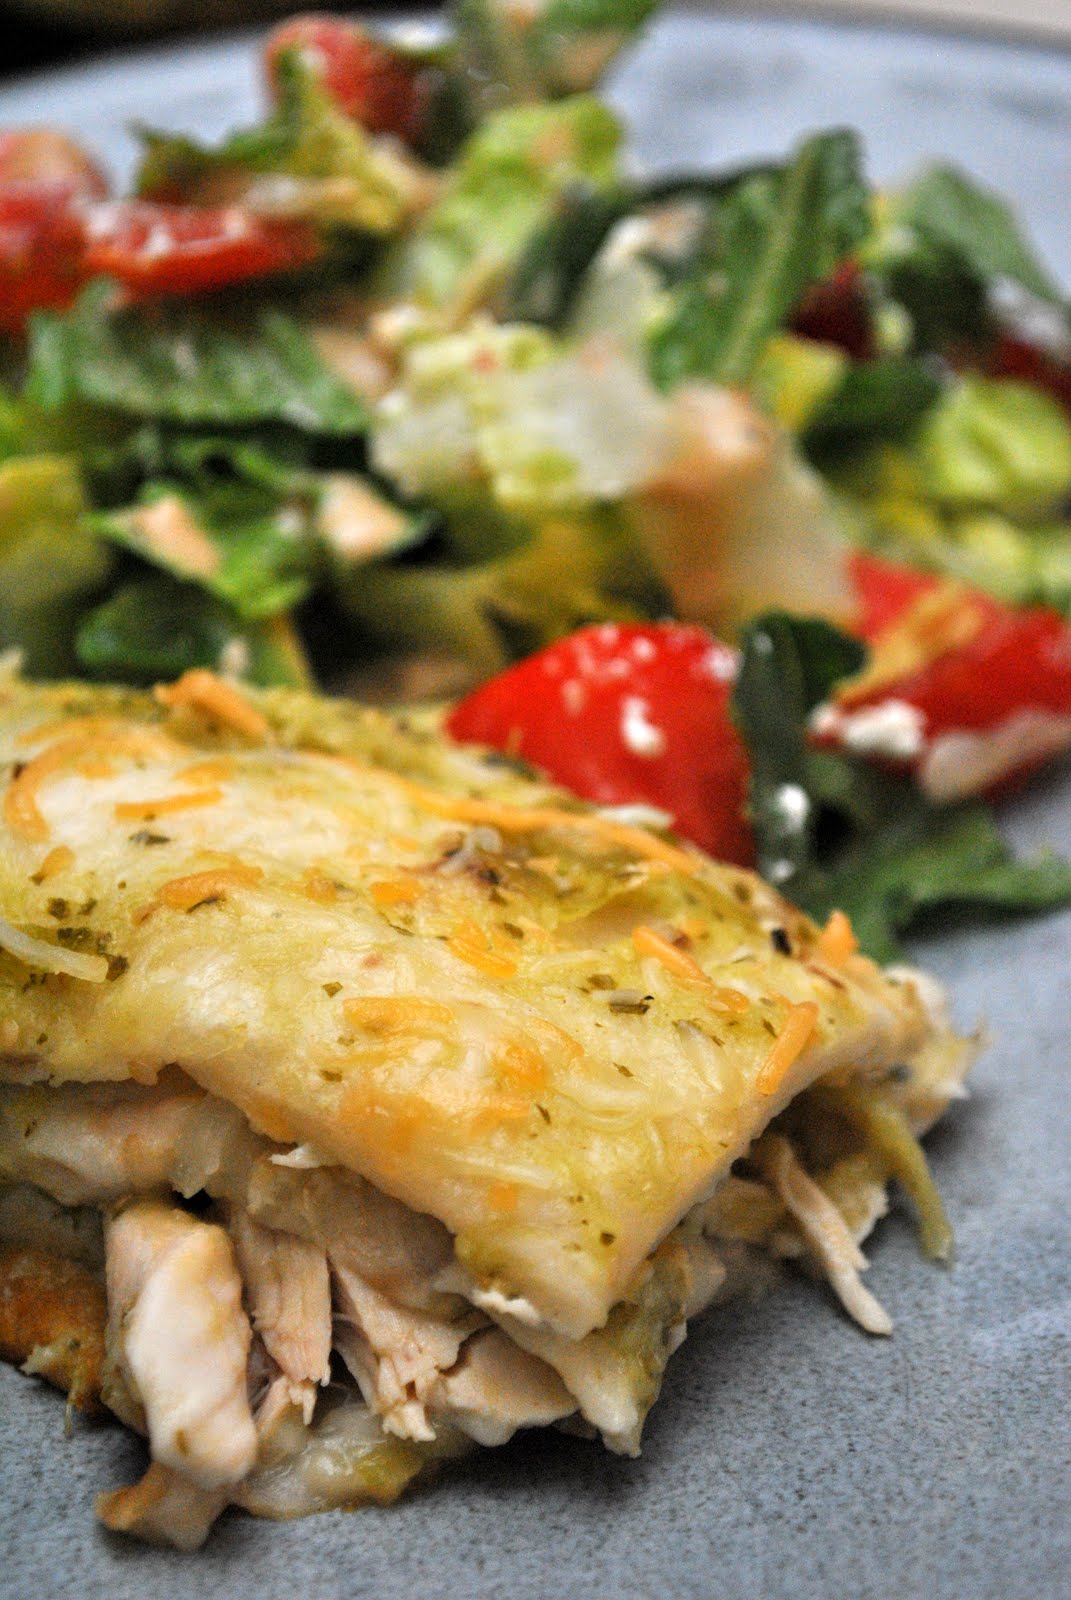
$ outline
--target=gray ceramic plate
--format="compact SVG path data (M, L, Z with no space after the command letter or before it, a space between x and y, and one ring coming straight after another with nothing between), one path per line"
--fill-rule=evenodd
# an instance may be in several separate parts
M839 1315L821 1288L794 1278L759 1305L730 1307L699 1324L673 1364L639 1462L619 1461L586 1444L554 1436L519 1439L395 1508L274 1525L229 1517L197 1559L122 1545L94 1527L92 1495L136 1474L140 1448L117 1428L77 1426L64 1438L62 1402L9 1369L0 1369L0 1593L22 1600L93 1596L135 1600L374 1597L378 1600L543 1600L715 1596L722 1600L1055 1600L1068 1594L1071 1565L1071 1267L1069 1255L1071 915L988 930L946 930L917 951L953 987L961 1020L989 1019L994 1042L976 1070L973 1095L932 1139L932 1157L957 1233L957 1261L950 1273L924 1264L905 1220L893 1217L875 1236L871 1282L898 1322L891 1342L870 1342ZM838 121L863 129L876 175L890 178L929 156L952 156L1015 198L1055 269L1071 282L1071 57L931 34L727 16L663 21L619 76L614 94L631 118L644 160L701 163L781 150L802 130ZM122 172L132 153L122 125L132 117L214 134L254 111L255 50L241 38L118 58L28 82L0 93L0 123L52 120L76 129ZM1008 827L1018 843L1071 846L1071 785L1066 767L1008 810Z

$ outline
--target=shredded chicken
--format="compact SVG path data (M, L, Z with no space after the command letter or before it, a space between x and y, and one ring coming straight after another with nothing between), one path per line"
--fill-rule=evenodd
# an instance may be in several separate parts
M332 1337L330 1284L326 1254L321 1247L293 1235L261 1226L237 1206L229 1211L228 1226L245 1286L253 1326L284 1376L286 1394L301 1409L305 1422L311 1421L318 1387L329 1380Z
M551 1366L518 1348L500 1329L486 1329L467 1340L456 1367L438 1376L428 1400L434 1411L446 1414L452 1423L479 1444L492 1447L504 1443L521 1427L548 1425L575 1412L576 1402Z
M241 1304L242 1288L230 1242L223 1228L201 1221L173 1206L150 1200L132 1203L110 1218L106 1226L109 1357L133 1401L142 1408L153 1457L208 1490L239 1481L252 1468L256 1454L256 1434L245 1385L252 1333Z
M881 1305L862 1283L858 1274L868 1266L867 1259L857 1244L848 1225L830 1198L802 1168L787 1140L779 1135L767 1135L754 1150L753 1159L771 1183L802 1231L804 1238L845 1309L866 1332L885 1335L892 1332L892 1321Z
M398 1306L331 1254L331 1266L340 1321L334 1341L372 1410L382 1417L384 1428L398 1437L421 1441L434 1440L435 1431L427 1416L426 1400L442 1374L453 1367L469 1334L487 1323L484 1315L459 1303L459 1314L452 1320Z
M96 1511L99 1520L112 1531L131 1534L149 1543L166 1544L187 1552L199 1549L228 1502L228 1491L224 1489L205 1489L182 1474L154 1460L138 1482L97 1496Z
M204 1096L191 1086L148 1088L134 1084L66 1085L62 1090L7 1087L0 1088L0 1177L34 1184L63 1205L108 1204L129 1194L169 1190L171 1165L178 1139Z

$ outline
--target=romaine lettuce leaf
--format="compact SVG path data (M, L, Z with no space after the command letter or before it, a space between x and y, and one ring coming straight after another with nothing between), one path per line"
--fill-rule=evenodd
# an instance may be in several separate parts
M664 465L675 445L668 402L652 388L638 362L613 351L594 353L565 346L538 328L475 321L463 332L415 341L406 352L398 385L380 405L371 440L371 461L409 496L430 496L449 511L462 499L466 515L473 515L473 494L486 496L506 515L531 519L625 498Z
M282 423L307 435L348 436L362 434L369 417L362 400L330 372L298 324L283 312L255 306L225 317L192 305L114 312L107 283L92 283L68 314L41 313L32 318L26 400L45 413L59 413L81 405L100 408L103 413L206 428Z
M694 377L735 384L747 382L768 340L799 303L808 286L827 275L865 236L868 226L866 191L861 174L858 140L847 130L835 130L807 139L782 169L745 176L713 206L696 267L678 291L671 311L651 339L651 367L657 383L667 389Z
M912 448L920 468L922 493L942 505L959 508L987 508L1022 517L1045 517L1071 493L1071 423L1057 402L1037 388L1014 381L966 376L947 388L939 403L928 412Z
M1071 864L1050 855L1028 862L1015 861L984 804L937 807L910 780L894 778L856 757L813 748L807 741L808 718L841 678L857 670L865 654L860 644L819 621L772 612L756 619L745 634L741 668L733 694L733 712L747 745L752 769L750 804L761 872L780 890L821 921L836 907L850 916L862 949L883 963L901 956L897 937L932 912L1020 913L1049 909L1071 901Z
M140 194L204 205L240 199L257 209L381 235L397 230L411 209L417 190L417 174L389 145L376 140L338 107L297 52L281 56L276 68L280 91L279 107L262 125L234 132L219 146L207 147L187 137L140 128L144 154L137 181ZM272 176L293 181L272 186L263 180Z
M85 498L76 463L65 457L40 456L11 459L0 468L0 650L19 649L27 675L43 677L61 676L73 668L72 635L77 615L102 587L112 564L107 551L83 529Z
M389 653L448 654L468 668L471 683L494 674L512 661L594 620L630 620L665 613L665 596L620 518L609 509L581 516L557 517L533 528L524 544L492 559L460 565L441 560L412 564L373 564L354 574L336 576L335 594L363 640Z
M640 31L658 5L659 0L540 0L523 8L498 0L458 0L453 11L459 58L479 114L509 103L528 103L565 94L583 92L593 87L612 61Z
M559 198L579 183L606 189L616 182L620 129L613 112L592 97L576 96L551 105L524 105L505 109L489 117L462 149L441 198L406 238L393 245L375 279L375 291L382 300L411 299L429 308L472 308L493 302L532 235L549 219Z

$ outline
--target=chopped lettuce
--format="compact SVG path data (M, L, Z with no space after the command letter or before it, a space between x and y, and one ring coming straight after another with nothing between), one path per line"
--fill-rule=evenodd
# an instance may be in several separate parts
M750 377L770 336L783 324L811 284L827 276L862 239L868 228L865 187L861 176L858 140L849 131L835 130L806 140L783 168L746 175L713 205L698 260L676 294L671 310L651 340L651 362L656 381L665 389L697 376L725 383L743 383Z
M836 907L850 916L862 949L882 963L899 958L898 938L927 913L950 909L1013 914L1049 909L1071 901L1071 864L1048 855L1023 863L1013 859L985 804L936 807L911 780L894 778L854 756L812 748L806 733L813 708L827 699L838 680L860 669L864 647L821 621L772 612L755 619L744 636L742 665L733 694L733 712L748 748L752 771L750 805L761 873L820 921Z
M267 506L260 497L244 492L220 494L209 499L193 497L167 484L148 485L140 502L130 508L93 515L87 525L94 532L228 602L243 620L254 620L289 610L309 595L314 577L314 551L303 517L296 508Z
M469 683L492 675L514 660L593 620L626 620L663 613L666 598L620 518L609 509L581 516L555 517L532 530L524 543L496 557L460 565L437 559L417 565L372 564L357 574L336 577L335 593L345 613L356 623L363 639L389 652L447 653L467 669Z
M405 355L399 386L381 403L372 434L372 462L411 496L431 495L449 509L460 498L469 511L474 493L486 493L506 515L536 517L624 499L664 465L674 445L668 404L650 385L639 364L615 352L571 349L539 329L522 325L498 325L478 320L463 332L414 342Z
M104 584L112 564L108 554L83 528L84 492L76 464L66 457L37 456L10 460L0 468L0 650L19 649L26 674L43 677L60 676L73 668L72 635L79 612Z
M93 678L146 684L173 678L192 667L205 667L239 676L264 685L310 687L311 675L300 644L287 619L281 617L267 623L243 624L232 609L200 588L161 573L130 580L82 619L74 640L79 666Z
M346 568L410 547L424 536L430 523L427 513L403 509L361 473L313 469L291 439L170 434L146 427L130 437L125 450L126 463L136 459L144 469L134 504L119 503L86 519L90 530L180 579L196 583L231 606L244 622L272 616L299 605L325 576L327 566ZM122 478L113 459L111 476Z
M913 447L920 467L922 493L943 505L960 508L989 508L1014 516L1032 517L1049 515L1071 492L1071 422L1057 402L1036 388L1014 381L967 377L948 387L940 402L929 411Z
M1010 280L1032 296L1063 308L1067 302L1052 279L1043 269L1023 235L1010 208L998 196L950 165L936 164L924 170L912 184L888 202L882 220L883 225L865 255L869 266L911 272L936 280L943 268L950 277L958 276L988 287L1000 280Z
M453 12L461 68L477 108L482 113L509 103L528 104L559 95L582 92L592 88L612 61L637 34L656 8L659 0L538 0L521 8L501 0L458 0Z
M512 106L489 117L462 149L441 198L406 238L393 245L375 279L375 290L381 299L411 299L422 305L445 310L476 307L494 300L532 235L549 219L559 198L579 182L606 189L616 181L620 128L612 112L592 97L576 96L554 104Z
M200 427L233 427L280 422L308 435L361 435L369 421L364 403L328 369L299 325L283 312L253 307L226 317L189 304L114 312L107 283L92 283L68 314L40 313L32 319L26 400L46 414L81 406L99 406L104 413Z
M1013 603L1043 603L1071 611L1071 525L1063 512L1071 487L1071 426L1061 408L1043 392L1015 382L966 376L949 383L905 439L868 445L859 434L850 453L820 454L832 482L859 511L853 527L858 536L912 562L954 575Z
M388 145L376 140L355 120L341 111L297 52L281 57L276 69L281 93L278 109L260 126L232 133L220 146L206 147L189 138L141 129L144 152L138 179L141 194L201 204L241 198L256 209L381 235L395 231L410 212L417 194L417 173Z

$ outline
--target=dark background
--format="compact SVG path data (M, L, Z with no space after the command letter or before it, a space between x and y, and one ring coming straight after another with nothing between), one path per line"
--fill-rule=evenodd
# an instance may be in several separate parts
M0 82L34 70L78 59L109 48L133 44L160 37L180 38L194 30L180 27L126 27L107 22L108 0L99 0L100 23L90 28L51 25L0 1ZM356 10L355 4L333 4L328 0L278 0L278 4L240 0L222 0L219 27L238 25L243 19L254 21L261 17L268 28L272 18L303 10L344 13ZM432 8L436 0L380 0L375 0L375 10L380 13ZM206 0L201 16L213 8L212 0Z

